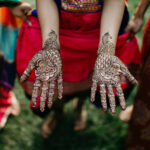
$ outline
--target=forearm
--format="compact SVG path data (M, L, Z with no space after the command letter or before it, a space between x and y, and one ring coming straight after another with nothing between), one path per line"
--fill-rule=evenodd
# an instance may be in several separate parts
M102 42L102 39L105 33L110 33L108 34L112 37L111 41L113 45L114 43L114 47L115 47L118 34L122 19L124 11L124 9L125 5L124 0L104 0L104 4L102 16L101 21L101 25L100 42L100 46Z
M42 39L43 45L43 47L45 43L49 37L49 33L52 31L54 31L56 33L57 37L57 42L59 46L59 16L57 7L54 1L55 0L36 0L36 1L38 16L41 28L42 35Z
M134 15L136 17L138 17L143 18L145 13L145 12L150 4L150 0L141 0L138 6Z

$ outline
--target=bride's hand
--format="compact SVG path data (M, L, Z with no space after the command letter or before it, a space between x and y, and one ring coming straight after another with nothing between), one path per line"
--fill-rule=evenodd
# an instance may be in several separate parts
M115 101L115 97L113 89L114 86L116 88L116 92L119 98L122 109L125 109L126 107L124 95L122 89L120 85L120 76L122 75L126 76L128 80L134 84L138 83L137 82L136 80L131 74L128 70L127 68L119 58L113 55L114 53L114 47L112 43L110 42L109 41L111 37L109 34L110 33L106 33L103 38L100 49L99 50L97 59L95 64L93 77L92 80L93 82L91 90L91 101L94 102L95 98L95 93L97 89L97 85L99 85L100 88L101 102L103 109L105 112L107 110L106 93L106 88L108 92L108 96L111 110L112 113L115 113L116 104Z
M48 97L48 105L49 109L52 105L52 102L54 94L56 81L57 79L58 87L58 98L60 99L62 98L63 88L62 69L62 62L59 50L59 48L56 41L57 37L54 31L51 31L48 39L45 43L43 50L41 50L33 56L28 65L27 69L26 69L21 77L21 82L25 81L30 75L33 69L35 69L35 82L33 87L32 96L32 102L34 106L36 103L37 97L39 93L40 89L40 87L42 87L41 90L42 88L40 99L40 110L43 111L44 111L45 107L45 102Z

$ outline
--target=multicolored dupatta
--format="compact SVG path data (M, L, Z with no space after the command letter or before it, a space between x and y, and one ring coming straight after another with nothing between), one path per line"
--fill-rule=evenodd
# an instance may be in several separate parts
M19 30L20 25L21 27L22 21L18 18L17 18L11 14L11 13L7 7L1 7L0 10L0 51L1 55L0 72L0 86L5 86L5 87L10 89L13 87L15 75L15 62L14 64L16 46L17 38ZM2 0L0 2L1 3Z

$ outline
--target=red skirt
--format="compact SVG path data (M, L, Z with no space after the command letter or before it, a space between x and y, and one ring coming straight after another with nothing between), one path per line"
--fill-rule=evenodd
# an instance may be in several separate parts
M74 13L66 12L62 11L60 17L60 48L63 64L63 80L66 82L75 83L80 82L86 79L90 75L93 70L97 54L98 44L99 42L100 28L101 12L93 13L85 14L87 13ZM28 64L33 55L42 49L42 43L40 27L39 23L37 18L33 16L29 16L29 20L31 21L32 25L30 28L25 22L22 26L19 35L17 45L16 60L16 64L18 75L21 76ZM138 45L137 40L135 37L129 42L127 42L128 32L118 37L116 49L116 54L126 65L133 64L141 64L141 56ZM33 71L28 80L33 82L35 79L35 75Z

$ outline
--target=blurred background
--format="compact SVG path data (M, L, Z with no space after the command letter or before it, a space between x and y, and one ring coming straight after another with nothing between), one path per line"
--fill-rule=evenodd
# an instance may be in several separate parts
M128 123L121 122L118 118L118 114L121 110L117 107L117 113L113 117L110 113L104 114L102 113L92 105L89 105L89 99L87 102L88 118L88 122L87 127L85 130L77 132L73 130L73 101L67 104L65 108L66 112L64 121L60 124L54 134L50 136L47 140L44 140L41 135L41 126L44 120L38 117L32 113L29 107L29 102L25 96L23 91L20 86L16 78L16 82L14 91L21 105L21 112L19 116L14 118L9 118L8 122L4 130L0 131L0 150L59 150L67 150L65 149L73 150L123 150L124 145L126 137L128 127ZM139 1L137 0L129 0L129 8L130 16L132 16ZM135 87L127 101L127 105L131 104L133 101L136 93L137 87ZM143 29L137 35L139 44L141 47L142 39L142 35ZM31 4L34 9L35 7L35 0L24 0ZM150 11L149 9L145 15L145 20L150 15Z

